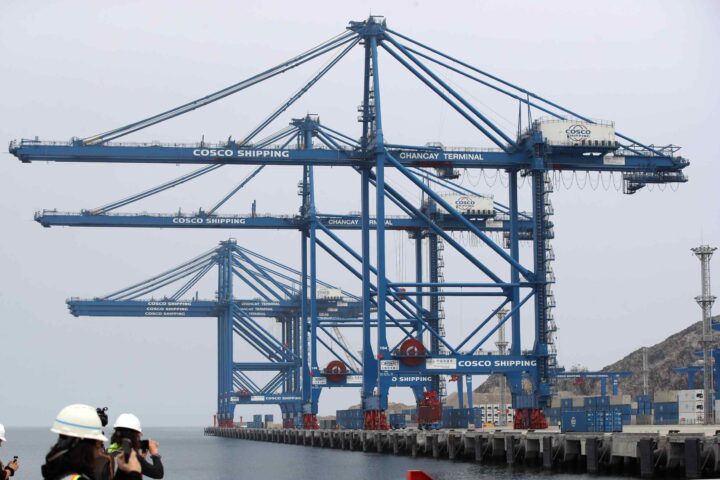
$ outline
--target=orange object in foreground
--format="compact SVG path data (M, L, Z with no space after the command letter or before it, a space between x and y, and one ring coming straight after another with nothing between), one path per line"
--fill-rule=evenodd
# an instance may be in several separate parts
M406 474L406 480L432 480L432 479L428 474L423 471L417 470L408 470Z

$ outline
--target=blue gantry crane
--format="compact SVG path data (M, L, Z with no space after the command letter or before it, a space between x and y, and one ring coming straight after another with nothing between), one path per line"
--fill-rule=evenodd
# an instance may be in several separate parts
M600 392L601 396L607 396L607 385L609 380L611 384L612 395L619 395L619 381L621 378L633 376L632 372L624 371L566 371L561 368L553 372L554 377L558 379L572 379L583 380L591 379L600 381Z
M67 302L71 315L98 317L217 317L218 339L218 406L217 421L222 426L231 425L235 404L279 404L285 418L302 417L302 396L301 383L303 359L307 357L306 346L298 319L301 311L301 283L300 272L241 246L231 239L221 242L218 247L151 278L105 296L89 299L72 298ZM319 338L317 343L337 361L359 364L360 360L352 350L331 331L343 328L358 328L362 305L358 297L320 280L316 280L322 291L317 301ZM233 358L234 345L233 338L240 338L267 361L261 362L237 362ZM190 292L205 278L210 278L216 269L217 278L215 299L202 299ZM264 386L252 378L252 372L277 372ZM281 335L278 339L268 328L268 320L280 326ZM237 295L238 286L251 291L256 297L242 298ZM356 379L342 378L343 383L360 384ZM346 372L357 377L361 372L351 368Z
M389 389L406 377L417 389L429 377L432 389L440 389L439 375L506 375L511 391L516 427L544 427L541 411L549 399L556 365L554 357L549 239L552 235L549 174L553 172L611 172L622 176L625 193L633 194L647 185L686 182L683 170L690 162L677 155L677 147L643 144L615 130L614 123L594 120L389 28L382 17L372 16L366 20L351 22L345 31L291 59L226 88L145 119L92 136L63 142L28 140L10 143L10 152L23 162L31 161L190 164L204 165L199 170L139 195L149 196L229 165L250 165L258 167L210 210L189 214L131 216L111 213L125 201L72 215L46 211L36 217L44 225L234 228L292 228L300 230L300 287L303 292L298 322L301 327L303 367L299 383L306 426L313 425L318 396L312 380L324 376L317 359L318 332L321 326L317 293L317 247L358 278L361 286L362 363L362 400L366 429L388 428L385 416ZM336 53L322 69L243 139L214 144L125 144L117 139L225 98L331 52ZM384 134L381 94L381 53L396 61L461 116L495 148L453 148L421 141L414 145L391 143ZM359 106L361 131L355 134L342 133L308 117L293 121L290 126L262 140L254 139L298 100L357 45L364 50L362 101ZM300 215L291 219L220 214L216 211L262 169L278 165L302 167ZM321 216L314 201L314 168L328 166L351 168L358 173L360 212L359 216ZM458 169L506 171L508 200L496 221L495 208L467 208L468 200L452 201L441 193L448 190L484 204L453 181ZM503 130L444 78L452 74L518 104L520 110L517 133ZM496 302L464 338L452 343L444 333L442 301L447 298L485 298ZM407 230L415 246L415 282L393 281L387 277L386 231L396 227ZM445 281L441 256L446 245L462 256L477 273L474 281ZM508 353L484 352L481 347L507 322L512 327ZM396 171L405 182L422 193L425 199L419 206L402 194L386 176L387 168ZM453 229L463 231L487 247L482 259L451 236ZM531 214L521 214L518 198L519 177L531 184ZM531 349L521 348L521 315L533 318L534 337ZM361 247L357 252L333 230L347 226L359 232ZM519 242L524 238L532 243L532 261L527 265L520 261ZM385 213L387 205L395 205L406 217L397 223ZM487 234L493 228L506 233L504 246ZM389 341L388 330L401 331L401 339ZM496 325L489 322L506 306L507 310ZM490 256L502 263L502 268L489 268ZM521 129L522 107L527 109L526 128ZM430 258L428 272L422 270L423 256ZM532 113L548 116L532 120ZM371 235L375 237L375 249L371 249ZM372 211L370 197L376 197Z
M703 373L703 364L692 364L685 367L675 368L674 371L680 373L687 374L687 388L692 390L697 388L696 377L697 373ZM712 375L715 385L720 385L720 348L715 348L711 350L711 355L713 363L713 375ZM698 356L702 358L703 354L702 350L694 352Z

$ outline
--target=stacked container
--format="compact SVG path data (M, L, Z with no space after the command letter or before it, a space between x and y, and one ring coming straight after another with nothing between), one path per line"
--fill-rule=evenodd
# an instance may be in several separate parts
M637 407L636 410L635 415L652 415L652 401L650 395L638 395L636 398Z
M551 424L556 422L559 416L561 432L621 432L624 424L630 424L632 409L629 396L616 396L612 398L605 396L593 396L589 397L568 399L560 404L567 408L553 409L546 409L545 412L549 419ZM576 406L581 403L581 406Z
M271 426L274 420L274 416L271 414L266 414L264 417L264 422L265 428L271 428Z
M685 425L702 424L704 423L705 414L704 403L704 393L702 389L696 389L692 390L682 390L678 391L678 414L679 424Z
M653 423L658 425L669 424L679 424L678 393L674 391L660 391L655 393L653 405Z
M320 429L336 429L337 427L337 423L335 419L319 419L319 425Z
M406 415L402 413L390 413L388 417L389 423L391 429L403 429L407 427L406 419Z
M480 426L486 423L492 423L495 425L501 425L503 420L506 425L512 425L514 416L514 411L511 404L482 404L475 408L472 416L474 425Z
M338 410L336 413L336 419L338 427L343 429L364 430L364 417L363 410L359 409L351 409L349 410Z

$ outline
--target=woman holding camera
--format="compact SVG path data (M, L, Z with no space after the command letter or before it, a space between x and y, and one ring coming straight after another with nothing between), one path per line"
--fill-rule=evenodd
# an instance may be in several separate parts
M140 421L134 414L128 413L123 413L117 419L113 427L115 430L111 438L111 445L107 452L113 455L124 452L124 448L129 448L136 455L140 465L142 475L155 479L162 479L164 475L164 470L159 451L159 443L153 440L142 440L142 429ZM115 475L115 480L124 480L131 477L127 476L125 471L119 468ZM151 463L145 458L149 452Z
M78 404L73 404L62 409L55 419L51 431L60 435L46 456L46 463L41 467L42 475L45 480L60 480L64 479L79 480L94 480L96 463L104 454L103 449L103 442L107 440L102 431L102 423L95 408L88 405ZM141 468L136 454L133 450L128 457L117 458L118 471L123 473L123 478L134 480L141 480Z

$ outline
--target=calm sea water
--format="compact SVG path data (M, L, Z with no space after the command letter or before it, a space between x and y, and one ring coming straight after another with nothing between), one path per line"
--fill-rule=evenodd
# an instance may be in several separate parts
M504 479L538 480L553 477L560 480L575 480L583 478L608 479L614 478L574 474L552 474L532 469L512 469L501 466L482 466L467 462L457 462L381 454L344 451L234 439L228 439L203 436L202 428L146 428L146 437L158 440L165 467L165 478L169 480L241 480L260 479L275 480L298 479L325 480L403 480L408 469L422 469L436 480ZM0 447L0 458L5 464L14 454L20 457L21 469L14 479L40 479L40 468L46 453L56 437L45 428L7 429L9 442Z

